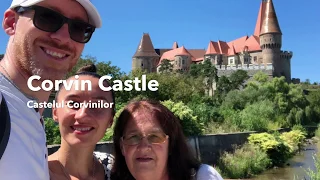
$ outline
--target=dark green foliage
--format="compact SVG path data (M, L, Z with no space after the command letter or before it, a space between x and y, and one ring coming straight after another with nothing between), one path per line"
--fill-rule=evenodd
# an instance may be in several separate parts
M51 118L46 118L44 119L45 127L47 128L45 128L47 140L47 144L50 145L56 144L60 144L61 140L60 132L58 124Z

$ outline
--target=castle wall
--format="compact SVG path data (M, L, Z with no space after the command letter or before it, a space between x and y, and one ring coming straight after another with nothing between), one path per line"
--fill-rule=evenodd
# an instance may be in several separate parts
M178 55L180 56L175 56L174 64L174 68L172 69L176 70L180 70L187 71L189 68L191 64L191 62L192 62L190 57L188 56L184 56Z
M152 72L156 72L156 64L159 60L158 59L160 58L154 57L134 57L132 61L132 68L133 70L140 69L145 70L149 73Z
M221 55L220 58L222 61L222 65L228 65L228 57L225 55Z
M263 60L262 51L258 52L251 52L249 53L251 57L251 59L250 63L255 64L262 64L263 62Z
M217 63L218 65L217 59L218 61L218 56L214 54L210 55L206 55L204 56L204 60L209 59L211 63L216 65Z

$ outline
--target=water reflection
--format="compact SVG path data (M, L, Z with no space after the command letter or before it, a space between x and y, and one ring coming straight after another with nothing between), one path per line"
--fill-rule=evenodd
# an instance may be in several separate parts
M320 143L318 143L314 145L308 145L305 150L288 161L289 165L282 168L275 169L271 169L258 176L250 179L254 180L303 180L308 179L306 175L305 169L311 168L309 169L313 170L315 169L315 167L313 159L313 156L316 152L318 155L318 151L320 148Z

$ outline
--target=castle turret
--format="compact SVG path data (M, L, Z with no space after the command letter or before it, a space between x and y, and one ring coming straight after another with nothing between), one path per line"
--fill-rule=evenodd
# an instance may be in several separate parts
M175 61L174 68L175 70L188 71L190 67L192 61L192 57L190 53L186 50L184 46L181 47L176 49L177 50L175 56Z
M281 53L282 39L282 34L278 21L274 6L272 0L263 0L262 3L262 8L264 11L261 27L260 32L260 46L262 50L262 55L264 65L271 64L273 65L273 76L284 76L288 79L290 79L291 78L289 74L285 71L286 67L284 60L280 57Z
M179 48L178 43L176 42L174 42L172 48L172 49L176 49Z
M140 69L145 70L148 72L156 72L156 65L158 64L159 60L159 56L156 52L154 48L150 37L148 33L143 33L143 35L141 39L137 49L133 57L132 62L132 70Z

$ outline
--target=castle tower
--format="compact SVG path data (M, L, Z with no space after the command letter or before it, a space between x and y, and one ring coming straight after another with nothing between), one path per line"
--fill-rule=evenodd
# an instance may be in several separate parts
M133 57L132 62L132 70L140 69L145 70L149 73L150 72L156 72L156 66L159 61L159 56L156 52L153 45L150 37L148 33L143 33L143 35L141 39L137 49Z
M263 62L264 65L271 64L273 65L273 76L275 77L284 76L288 79L289 78L290 79L289 75L285 70L285 63L283 59L281 59L282 34L278 21L274 6L272 0L263 0L262 3L260 10L264 10L261 15L262 17L262 21L260 31L260 46L262 50L262 54Z

